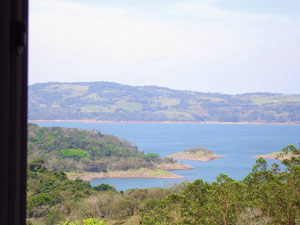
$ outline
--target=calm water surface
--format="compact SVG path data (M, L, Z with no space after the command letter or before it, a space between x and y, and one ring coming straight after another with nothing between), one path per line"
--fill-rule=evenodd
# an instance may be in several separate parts
M279 151L285 146L289 144L293 144L297 146L300 140L300 125L265 125L209 124L150 124L132 123L128 124L124 123L106 123L102 124L96 123L62 122L39 122L38 125L43 126L56 126L72 128L91 129L98 130L105 134L111 134L127 140L131 142L146 153L157 153L161 156L165 156L197 146L207 148L218 154L224 155L225 158L204 162L185 160L178 160L184 163L195 167L195 170L172 171L175 173L184 177L183 179L167 179L113 178L99 179L91 181L91 185L97 185L102 183L106 183L114 186L119 190L125 190L133 188L167 187L177 182L186 180L191 181L200 178L211 183L221 173L226 174L233 178L238 180L242 179L250 172L255 160L252 156ZM268 160L269 164L276 161Z

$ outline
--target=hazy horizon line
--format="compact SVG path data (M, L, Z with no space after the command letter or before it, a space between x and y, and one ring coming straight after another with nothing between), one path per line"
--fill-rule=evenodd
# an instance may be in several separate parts
M52 83L61 84L69 84L82 83L86 84L91 83L108 83L121 85L125 86L138 87L151 87L164 88L177 91L185 91L199 93L209 93L213 94L230 95L242 95L261 94L271 94L290 95L299 95L300 93L284 93L280 92L260 91L251 92L235 93L215 92L207 92L199 90L195 90L189 89L191 90L185 89L181 89L173 88L165 86L161 86L153 84L139 85L135 85L127 84L119 82L99 80L97 81L66 81L64 82L60 81L56 81L40 82L29 84L28 82L28 86L31 86L41 84L48 84Z

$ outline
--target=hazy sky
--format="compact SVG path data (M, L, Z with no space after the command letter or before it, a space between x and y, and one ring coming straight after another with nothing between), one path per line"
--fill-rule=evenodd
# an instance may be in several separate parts
M132 85L154 85L172 88L208 92L234 93L257 92L263 92L300 93L300 0L149 0L30 0L29 67L29 83L48 82L109 81Z

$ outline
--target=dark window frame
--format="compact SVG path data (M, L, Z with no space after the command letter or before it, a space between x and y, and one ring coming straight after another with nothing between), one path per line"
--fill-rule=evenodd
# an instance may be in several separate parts
M0 3L0 97L1 104L0 117L0 128L1 132L0 139L0 177L1 181L0 202L1 206L0 215L0 225L13 225L26 224L26 169L27 153L26 149L27 143L27 56L28 49L27 47L28 21L28 0L1 0Z

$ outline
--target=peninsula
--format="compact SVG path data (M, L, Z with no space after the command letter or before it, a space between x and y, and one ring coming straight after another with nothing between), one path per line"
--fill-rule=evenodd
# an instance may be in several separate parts
M44 167L50 171L57 171L61 170L65 172L70 179L74 179L79 178L87 181L100 178L111 178L113 177L120 178L182 178L168 170L180 170L193 169L193 167L180 163L171 158L161 157L156 153L150 153L146 154L141 151L135 146L126 140L122 140L112 135L107 135L95 130L84 130L71 128L51 127L40 127L33 124L28 124L28 160L35 162L44 161Z
M275 152L271 153L262 155L253 156L256 158L261 158L268 159L279 160L283 161L282 160L291 158L291 154L286 155L282 155L282 152Z
M210 150L203 148L199 147L195 147L197 148L187 149L182 152L181 152L167 156L167 158L177 159L190 160L203 161L207 161L219 158L223 158L225 156L215 154L215 153Z

